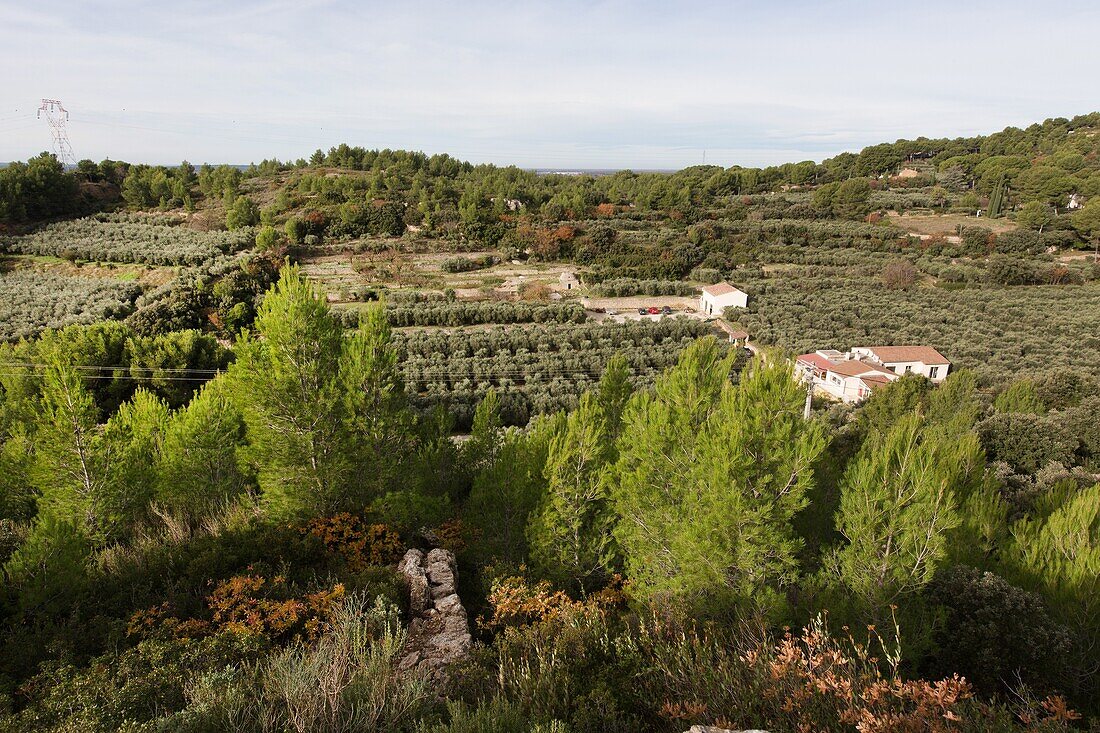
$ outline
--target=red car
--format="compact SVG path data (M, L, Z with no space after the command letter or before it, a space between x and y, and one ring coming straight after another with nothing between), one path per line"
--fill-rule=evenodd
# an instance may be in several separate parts
M648 308L648 313L652 315L656 315L660 313L660 309L658 307L654 306Z

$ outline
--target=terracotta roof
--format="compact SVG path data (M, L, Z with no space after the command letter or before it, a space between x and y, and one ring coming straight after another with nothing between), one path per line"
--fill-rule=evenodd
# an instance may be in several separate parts
M738 289L726 282L721 282L713 285L702 287L703 292L712 296L719 296L735 292L740 292Z
M841 360L832 362L829 370L837 374L845 376L859 376L871 373L881 373L880 369L855 359Z
M888 384L892 381L884 375L877 373L861 375L860 378L870 388L874 388L874 387Z
M834 363L816 353L809 353L797 356L797 361L808 364L818 369L823 370L831 369Z
M730 330L726 332L730 338L737 339L747 339L749 335L746 331L740 330Z
M926 346L878 346L876 347L863 347L873 353L875 357L885 363L910 362L920 362L926 365L935 365L950 364L951 362L934 348Z

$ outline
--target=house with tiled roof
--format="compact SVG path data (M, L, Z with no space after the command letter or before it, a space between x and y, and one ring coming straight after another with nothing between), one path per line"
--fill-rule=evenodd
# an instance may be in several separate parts
M879 346L875 347L855 347L844 353L831 348L797 356L795 369L806 382L812 384L816 391L848 403L862 401L874 391L906 374L917 373L937 383L944 380L952 364L934 348L922 346Z
M946 378L952 363L934 348L926 346L877 346L875 347L854 347L851 352L881 365L897 374L915 373L926 377L935 383L941 382Z
M744 292L726 282L721 282L713 285L705 286L702 290L699 303L699 311L708 316L721 317L725 309L730 307L747 308L748 295Z

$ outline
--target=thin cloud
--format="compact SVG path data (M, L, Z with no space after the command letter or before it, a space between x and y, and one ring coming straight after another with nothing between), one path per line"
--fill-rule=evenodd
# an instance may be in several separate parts
M357 145L449 152L472 160L533 166L669 168L699 162L705 148L708 163L757 165L823 157L896 137L965 135L1090 111L1096 107L1087 79L1100 75L1100 57L1091 51L1100 8L1073 4L1044 15L1022 0L981 1L962 6L937 0L910 7L850 0L822 3L684 2L403 3L271 0L159 4L46 0L32 9L5 7L0 25L0 64L11 72L0 90L0 110L33 110L41 96L60 97L72 111L72 139L78 156L169 163L181 160L246 162L274 156L293 159L344 141ZM49 146L48 130L29 119L0 124L0 160L25 158Z

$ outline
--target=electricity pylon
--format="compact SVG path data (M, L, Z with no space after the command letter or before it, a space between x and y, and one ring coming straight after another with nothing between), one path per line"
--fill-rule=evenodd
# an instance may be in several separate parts
M42 118L45 112L45 118L51 130L53 138L53 152L61 163L75 167L76 161L67 133L67 122L69 118L69 113L63 106L60 100L42 99L41 104L37 112L37 117Z

